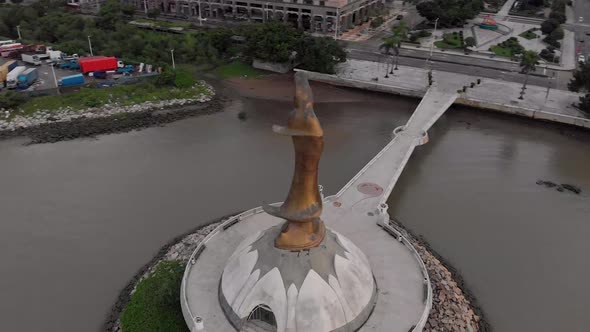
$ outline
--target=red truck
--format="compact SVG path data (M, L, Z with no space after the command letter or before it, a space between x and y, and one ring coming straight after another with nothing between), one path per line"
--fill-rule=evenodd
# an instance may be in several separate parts
M78 59L82 73L86 74L87 73L97 71L107 71L116 70L118 67L118 61L116 57L94 56L90 57L81 57Z

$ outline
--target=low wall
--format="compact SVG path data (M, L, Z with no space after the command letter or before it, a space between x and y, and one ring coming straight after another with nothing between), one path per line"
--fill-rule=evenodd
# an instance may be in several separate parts
M480 100L462 96L455 101L455 104L495 111L539 120L560 123L590 129L590 119L588 119L540 110L527 108L519 105L514 105L499 101L497 102L486 100ZM426 90L415 90L397 86L382 84L378 82L369 82L342 78L332 75L296 69L294 71L302 71L306 73L309 79L340 86L355 88L372 91L388 93L397 95L421 98L425 95Z
M254 59L252 65L254 68L269 71L283 74L287 73L293 69L293 65L289 63L280 63L264 62L258 59Z

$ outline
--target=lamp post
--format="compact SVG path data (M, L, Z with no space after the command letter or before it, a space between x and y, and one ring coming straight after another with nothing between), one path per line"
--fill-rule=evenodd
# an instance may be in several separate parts
M20 40L22 40L20 29L20 25L17 25L16 27L19 41Z
M171 52L171 56L173 69L175 69L175 65L174 54L174 49L171 49L170 52Z
M337 8L336 17L335 30L334 39L338 40L338 32L340 17L339 8Z
M88 41L90 53L91 56L93 56L93 51L91 42L90 35L86 36L88 37Z
M198 17L200 25L201 26L202 26L202 22L203 20L201 10L202 6L201 8L201 1L199 0L197 1L198 5Z
M265 7L263 15L263 20L265 23L268 19L268 10L269 2L266 2L265 5Z
M56 89L58 94L60 94L60 92L57 80L54 69L54 64L51 64L51 67L53 76Z
M431 45L429 58L430 62L433 54L433 51L435 36L437 28L437 23L439 19L440 18L436 18L435 22L434 31L432 36L432 40Z

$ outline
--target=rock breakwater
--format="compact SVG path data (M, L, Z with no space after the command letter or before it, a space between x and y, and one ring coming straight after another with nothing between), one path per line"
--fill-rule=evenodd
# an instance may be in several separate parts
M31 143L48 143L108 133L124 132L167 123L196 115L208 114L222 110L222 105L215 97L214 89L202 80L197 86L206 88L201 92L190 98L152 101L131 105L122 105L116 102L97 107L91 107L81 110L66 107L56 110L40 110L30 115L14 115L8 110L0 110L0 139L21 136L28 136L32 139Z
M475 303L475 299L467 289L462 278L456 270L442 259L438 254L431 249L424 239L415 236L403 227L399 221L393 220L390 224L397 229L414 247L422 259L428 272L433 292L433 298L432 307L423 332L490 332L491 328L487 322L482 318L483 314L481 310Z

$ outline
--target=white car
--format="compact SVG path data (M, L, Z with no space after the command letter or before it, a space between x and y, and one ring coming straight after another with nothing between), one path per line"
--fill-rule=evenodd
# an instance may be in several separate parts
M584 64L586 59L585 60L585 56L580 54L578 57L578 62L582 64Z
M583 17L579 17L579 22L583 22L584 18L583 20Z

